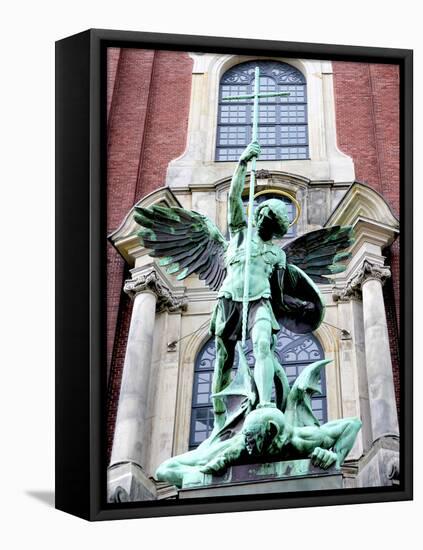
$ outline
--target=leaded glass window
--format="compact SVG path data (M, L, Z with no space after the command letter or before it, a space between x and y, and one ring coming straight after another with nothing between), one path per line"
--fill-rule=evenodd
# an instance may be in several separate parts
M265 93L276 92L289 92L289 96L284 97L262 98L259 102L259 140L262 150L260 160L289 160L309 158L308 139L306 81L304 75L296 68L288 64L275 61L252 61L237 65L228 70L223 76L220 83L217 134L216 161L236 161L252 137L253 100L226 102L221 99L226 96L251 94L253 91L255 66L260 66L260 91Z
M197 356L195 363L189 448L194 449L209 436L213 428L213 416L212 403L210 397L213 372L216 354L214 339L210 339L203 346ZM290 385L308 364L324 358L323 350L317 339L311 334L295 334L282 327L277 337L276 353L280 362L284 366ZM321 423L327 422L327 406L325 373L323 368L320 384L321 394L315 395L312 399L312 407L315 415ZM255 359L254 359L251 340L247 340L247 360L250 368L254 369ZM236 372L238 361L236 353L232 375Z

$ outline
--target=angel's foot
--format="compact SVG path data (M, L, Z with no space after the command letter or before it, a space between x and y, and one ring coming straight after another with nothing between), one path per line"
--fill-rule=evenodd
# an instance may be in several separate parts
M332 464L336 462L337 458L337 454L332 451L318 447L316 447L312 453L310 457L311 461L314 465L323 469L328 469Z
M212 475L221 474L225 472L227 468L227 465L225 459L221 457L216 457L216 458L210 461L204 466L200 468L200 471L205 474L210 474Z

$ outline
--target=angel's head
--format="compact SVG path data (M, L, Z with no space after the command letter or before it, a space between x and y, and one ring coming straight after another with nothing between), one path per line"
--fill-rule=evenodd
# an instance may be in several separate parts
M285 420L284 415L279 409L272 407L264 407L253 411L248 414L245 420L242 433L244 435L247 452L251 455L261 455L271 444L275 438L283 432L285 425Z
M289 227L289 221L287 209L285 203L278 199L268 199L257 206L255 213L255 223L260 237L265 241L274 238L282 238L286 233Z

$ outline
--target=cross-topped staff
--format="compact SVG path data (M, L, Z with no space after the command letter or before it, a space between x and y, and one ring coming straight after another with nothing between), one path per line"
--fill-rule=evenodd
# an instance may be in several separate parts
M254 193L256 174L256 157L253 156L250 177L248 216L246 248L246 256L244 278L243 300L242 323L242 345L245 346L246 342L249 295L249 275L251 247L253 219ZM255 73L254 90L253 94L223 97L222 100L226 100L231 101L236 100L253 99L253 116L252 141L258 141L258 124L259 98L282 96L286 96L291 95L286 92L264 93L259 93L260 83L260 74L259 67L255 67Z

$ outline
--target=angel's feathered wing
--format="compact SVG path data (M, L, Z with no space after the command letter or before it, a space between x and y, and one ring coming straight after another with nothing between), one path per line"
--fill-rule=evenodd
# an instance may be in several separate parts
M313 394L320 393L319 380L320 382L321 369L332 360L320 360L308 365L301 373L295 381L288 395L285 413L286 419L290 425L295 427L312 426L320 426L319 422L312 410L312 404L311 399Z
M353 230L352 226L334 226L309 232L292 241L283 248L286 254L286 258L287 264L292 264L303 270L315 283L328 283L327 276L342 272L347 268L341 263L352 255L344 251L352 245L354 241Z
M135 207L134 220L143 227L136 233L145 247L151 249L150 256L161 258L159 265L167 267L167 272L171 274L178 274L177 279L182 280L195 272L213 290L219 289L226 275L224 256L228 243L219 230L209 218L196 212L177 207L169 207L154 205L148 208Z

